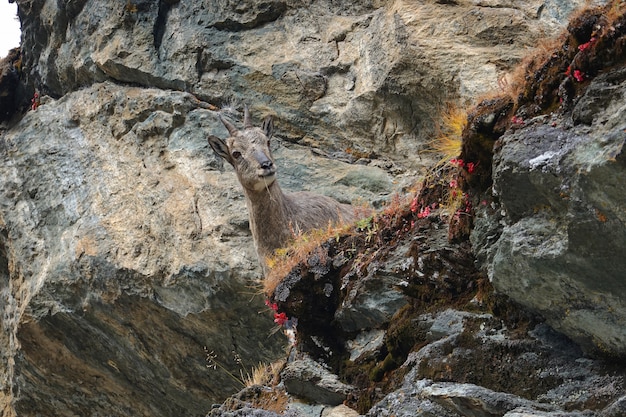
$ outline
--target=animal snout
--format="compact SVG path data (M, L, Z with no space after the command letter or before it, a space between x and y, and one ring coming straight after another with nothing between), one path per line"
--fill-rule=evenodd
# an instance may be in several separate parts
M265 152L258 150L257 150L254 155L260 169L266 172L270 172L271 174L275 170L273 161L271 159Z

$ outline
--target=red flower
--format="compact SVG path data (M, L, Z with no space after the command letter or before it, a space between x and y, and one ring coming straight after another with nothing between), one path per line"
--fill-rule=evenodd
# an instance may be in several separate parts
M451 159L450 162L453 165L455 165L459 167L463 167L464 166L464 162L463 159L459 159L453 158L455 159Z
M458 185L458 183L456 179L454 179L449 182L449 186L452 188L456 188Z
M511 120L512 123L518 125L522 125L524 124L524 120L520 117L516 116L513 116Z
M284 313L275 313L274 316L274 322L281 326L285 324L288 320L286 313L282 312Z
M579 70L574 70L573 73L573 78L577 80L576 81L580 82L584 81L585 75L584 73Z
M278 310L278 307L276 303L271 303L267 298L265 301L265 305L269 307L271 310L276 311Z
M466 166L468 173L472 174L475 170L477 164L475 164L472 162L468 162L466 165Z
M593 36L589 41L585 43L578 46L578 50L582 52L590 48L596 40L595 36L594 38Z
M417 197L416 197L412 200L410 208L411 212L416 213L418 210L419 205L418 204Z
M430 214L430 207L427 206L421 210L420 211L417 216L420 219L428 217Z
M40 98L38 93L36 92L35 92L32 99L31 100L31 108L32 110L36 110L39 107L40 103Z
M569 77L571 74L571 66L568 66L566 71L565 74L565 75Z

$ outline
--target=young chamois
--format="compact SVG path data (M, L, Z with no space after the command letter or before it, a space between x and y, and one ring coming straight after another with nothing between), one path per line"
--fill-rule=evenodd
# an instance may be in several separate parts
M218 156L222 157L232 165L243 188L249 215L250 227L263 273L268 273L266 259L272 255L276 249L285 246L295 234L317 228L327 227L330 223L334 224L344 221L348 222L355 220L355 210L352 206L340 203L329 197L307 192L283 193L276 179L277 170L270 148L270 139L273 133L273 122L271 116L266 117L261 128L253 127L247 106L244 110L244 129L239 130L220 115L218 116L230 135L225 141L215 136L209 136L208 142Z

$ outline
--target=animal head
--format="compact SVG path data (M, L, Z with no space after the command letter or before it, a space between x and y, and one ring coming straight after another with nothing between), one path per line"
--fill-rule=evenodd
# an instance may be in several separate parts
M233 166L243 187L249 190L260 191L270 186L276 179L276 169L270 149L270 142L273 132L273 122L271 116L266 117L261 128L253 127L247 106L244 106L244 130L239 130L232 124L219 115L221 121L229 132L230 136L224 140L212 135L207 139L210 145L218 156L222 157Z

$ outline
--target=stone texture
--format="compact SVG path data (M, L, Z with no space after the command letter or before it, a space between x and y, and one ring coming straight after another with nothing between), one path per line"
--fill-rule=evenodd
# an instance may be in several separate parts
M347 396L355 388L339 381L337 376L309 357L303 357L295 360L287 364L281 375L282 380L288 393L307 400L313 403L331 405L339 405L345 400Z
M278 131L275 152L281 163L281 184L287 188L316 190L348 202L360 198L378 207L394 189L407 189L415 180L414 173L432 162L422 151L446 101L472 102L477 96L506 82L508 70L541 38L559 32L566 16L583 1L402 1L294 0L197 2L184 0L110 2L99 0L54 1L18 0L23 32L20 99L37 89L43 96L41 108L3 126L0 132L0 353L0 416L21 415L204 415L215 402L239 387L229 374L217 369L216 361L238 376L237 354L247 367L281 354L283 338L268 338L272 319L256 313L263 308L261 297L254 297L259 276L240 190L233 174L212 156L205 135L224 133L211 108L236 117L242 102L250 105L253 115L274 114ZM594 407L612 417L623 408L618 398L620 378L609 378L563 341L567 355L554 358L554 368L529 359L547 350L529 341L509 344L499 320L448 310L445 315L423 315L405 329L396 327L397 309L406 310L405 294L416 297L424 287L435 287L440 298L428 293L422 302L466 294L469 284L450 271L468 260L458 258L459 246L446 246L443 226L439 223L400 245L387 264L372 265L370 281L352 281L353 298L347 298L344 325L352 334L329 332L341 328L332 314L321 324L332 349L341 356L347 340L356 340L359 330L388 329L387 336L354 360L377 361L375 372L399 365L408 352L389 352L398 337L416 343L424 331L426 344L412 357L414 366L431 358L433 367L419 371L446 378L446 359L461 368L469 355L459 340L466 336L464 322L489 324L476 334L488 351L469 357L484 366L497 357L514 358L512 372L539 364L556 373L557 365L567 371L564 384L554 384L539 394L561 407ZM417 415L458 416L459 409L431 392L436 381L413 373L412 379L372 408L368 415ZM574 132L580 138L622 127L617 117L598 117L606 107L616 112L623 101L619 78L598 79L573 114ZM606 317L620 325L621 306L609 299L606 312L554 308L554 325L567 332L581 314L585 324ZM607 201L588 179L611 177L599 164L578 186L593 197L574 207L588 215L590 205ZM607 231L619 234L619 206L598 207ZM244 404L237 410L218 407L212 415L277 415ZM495 270L506 271L504 247L484 244L483 260L502 250ZM489 241L500 218L483 212L482 236ZM532 155L534 171L551 170L549 153ZM508 214L526 217L528 206L512 197ZM501 379L478 392L504 393ZM608 350L620 345L619 332L614 340L601 340ZM331 282L333 301L339 300L340 282ZM314 391L312 382L294 379L306 391ZM576 253L597 250L598 238ZM597 159L573 152L594 168ZM571 398L581 390L589 391L586 401ZM565 359L575 361L578 368L562 367ZM552 193L542 199L557 205ZM586 234L584 221L575 233ZM537 380L552 380L545 375L532 375ZM330 401L317 393L313 400ZM546 175L539 181L555 184ZM382 314L375 305L384 301ZM284 415L302 415L292 409Z
M417 410L418 416L440 415L445 416L544 416L581 417L596 414L586 408L607 408L602 412L607 413L619 408L619 400L610 406L612 399L619 398L623 382L622 377L607 374L602 363L585 358L576 345L544 324L539 325L523 337L489 314L479 314L462 311L446 310L434 315L423 315L421 325L432 338L427 345L409 355L402 367L408 371L400 388L390 393L368 412L368 416L407 415ZM445 321L451 322L449 333L429 331Z
M505 134L501 140L502 144L494 157L493 178L493 194L499 208L493 209L483 206L477 216L473 242L479 256L485 258L490 278L496 288L521 303L541 313L549 323L575 340L589 352L623 356L626 352L626 290L623 279L626 266L623 255L626 251L626 233L624 211L626 204L622 185L626 179L624 144L626 140L626 71L622 69L595 78L573 109L570 122L557 123L541 120Z
M359 417L359 414L354 410L344 405L338 405L338 406L326 409L322 413L321 417Z
M424 388L421 394L446 408L456 412L460 415L469 415L479 417L489 417L495 415L502 415L510 410L529 405L542 409L549 409L550 407L529 401L510 394L495 392L482 387L471 384L447 383L435 383Z
M239 375L240 365L233 359L236 354L247 368L281 355L285 341L277 335L268 339L272 324L270 316L259 315L263 299L257 294L259 274L241 191L232 172L222 172L205 138L209 132L224 133L214 112L198 108L189 94L163 90L122 87L105 82L45 103L1 137L2 157L0 180L0 308L3 316L0 337L4 365L0 369L3 393L19 415L33 415L56 403L57 415L83 414L88 407L110 415L125 414L134 408L138 414L167 415L182 413L201 416L212 404L240 387L230 375L205 360L210 352L232 374ZM276 146L287 176L304 172L304 163L313 165L309 172L322 189L345 199L381 199L380 189L375 193L342 180L366 168L324 160L305 150ZM370 169L380 181L387 175L377 168ZM134 404L138 396L146 399L145 403Z
M529 409L524 407L521 407L507 413L502 417L590 417L594 415L592 412L579 412L575 411L567 412L560 411L552 412L548 412Z
M600 417L617 417L622 415L626 415L626 396L620 398L600 413Z
M329 1L283 0L238 2L222 0L205 4L187 0L155 2L133 1L126 4L96 0L77 0L66 5L38 0L18 0L24 36L24 66L29 85L55 97L92 83L107 80L150 87L188 91L216 104L246 101L255 112L272 110L289 140L342 152L392 155L400 162L421 165L429 160L417 154L433 131L433 123L446 101L461 99L466 102L491 89L539 38L557 32L566 14L584 1L503 1L454 2L445 5L430 1Z
M200 127L217 122L208 114L195 113L185 94L156 90L122 88L104 83L51 102L28 114L12 132L3 135L0 207L2 279L2 354L9 366L0 370L3 392L12 402L18 416L43 413L54 404L56 416L87 414L87 410L110 415L150 415L180 413L202 416L214 401L239 388L224 372L207 369L205 348L213 352L230 372L238 373L232 352L252 360L247 366L280 354L282 341L275 337L265 342L271 326L253 311L262 301L245 294L256 276L254 253L249 246L243 210L228 223L222 221L233 201L216 198L229 190L216 169ZM232 256L228 241L240 247L237 256ZM136 397L145 398L145 403L137 403Z

